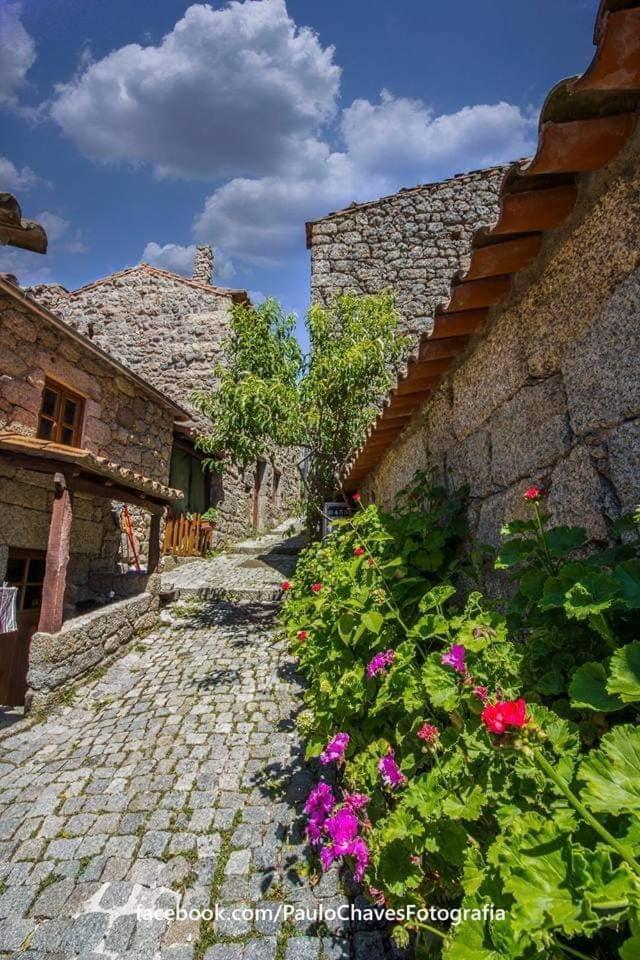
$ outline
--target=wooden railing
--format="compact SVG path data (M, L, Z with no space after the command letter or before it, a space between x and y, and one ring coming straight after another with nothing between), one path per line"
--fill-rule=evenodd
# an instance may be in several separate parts
M193 514L188 517L186 515L170 516L166 520L163 538L163 554L175 556L204 556L211 548L213 529L212 525L202 520L200 514Z

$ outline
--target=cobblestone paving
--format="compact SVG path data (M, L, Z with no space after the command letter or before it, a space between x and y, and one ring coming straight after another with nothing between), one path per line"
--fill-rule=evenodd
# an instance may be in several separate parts
M215 925L205 920L150 918L138 910L254 906L335 907L346 904L335 871L309 886L299 813L313 776L301 761L301 747L293 723L301 692L283 644L274 632L274 604L187 602L163 613L164 623L100 676L78 689L75 701L30 729L14 733L0 742L0 956L29 960L118 960L321 960L375 960L392 954L377 930L353 930L348 921L335 920L320 927L306 920L222 918Z

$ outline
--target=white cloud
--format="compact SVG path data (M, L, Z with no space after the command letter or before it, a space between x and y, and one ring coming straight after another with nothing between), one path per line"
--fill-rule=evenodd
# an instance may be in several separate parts
M316 35L308 28L298 28L288 14L284 0L232 0L220 11L203 4L193 4L157 46L126 45L84 68L68 83L58 87L51 109L52 116L85 154L102 161L151 162L158 174L211 178L235 175L259 176L282 170L295 157L301 144L334 116L341 70L333 63L333 47L322 47Z
M272 265L304 243L304 222L355 202L373 199L406 186L437 179L459 172L515 159L533 151L535 124L531 116L516 106L505 104L468 106L452 114L437 116L421 101L396 98L385 92L377 105L364 100L356 101L343 112L341 127L345 150L333 152L321 141L307 141L297 170L261 178L234 178L210 195L195 220L194 231L197 238L215 237L230 255L261 265Z
M27 165L19 169L5 156L0 156L0 190L9 191L26 191L42 182L38 176Z
M195 244L185 246L172 243L161 245L156 242L152 241L147 243L142 254L141 261L188 277L192 276L196 248ZM232 276L234 272L233 264L224 255L220 250L214 249L214 265L213 282L216 283Z
M362 171L378 173L393 171L396 176L440 177L464 169L487 166L526 155L531 150L536 127L534 118L516 106L505 102L467 106L454 113L437 116L423 101L396 97L384 90L377 105L362 99L354 101L343 113L341 126L347 151L351 159Z
M44 227L50 244L55 243L61 238L67 234L70 226L70 222L57 214L47 211L42 211L33 218Z
M0 250L0 273L7 273L15 276L21 286L31 286L35 284L52 282L52 272L45 256L26 250L2 246Z
M0 103L11 104L15 102L17 93L25 82L26 75L36 58L35 43L21 22L21 6L17 3L7 3L0 6Z

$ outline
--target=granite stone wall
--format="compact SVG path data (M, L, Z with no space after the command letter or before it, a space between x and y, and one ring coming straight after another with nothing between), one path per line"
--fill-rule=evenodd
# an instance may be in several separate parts
M470 486L470 528L478 541L497 545L503 522L526 514L521 492L535 481L549 489L549 506L555 523L585 526L593 542L607 540L612 520L640 503L640 145L638 135L605 171L581 177L577 204L566 224L546 237L539 260L513 280L509 298L491 311L485 332L475 338L466 354L418 413L363 486L366 495L387 506L416 469L432 466L449 487Z
M389 288L395 291L404 330L415 337L427 328L439 302L448 299L451 280L468 256L472 234L482 223L490 223L496 217L498 192L506 167L494 167L459 176L442 182L415 187L379 200L350 207L308 225L308 242L311 252L311 292L313 302L328 304L335 296L346 292L373 293Z
M39 710L49 705L64 686L78 679L113 658L119 650L137 635L152 628L156 624L159 607L159 576L150 577L146 592L138 596L122 600L67 621L56 635L36 632L31 641L27 681L28 687L26 701L28 709Z
M174 409L142 393L126 375L120 373L109 362L87 352L69 336L55 328L35 312L5 296L0 296L0 429L35 437L45 378L57 381L84 397L85 409L80 444L92 452L167 485L173 433ZM119 573L120 534L112 502L76 493L65 601L67 609L94 596L92 581ZM52 477L0 459L0 546L37 551L46 551L54 490Z
M72 326L91 337L93 341L192 413L198 431L207 432L210 423L191 407L190 398L195 390L215 387L214 366L223 360L223 346L230 332L234 299L243 299L244 293L211 286L212 254L210 247L197 247L194 282L145 265L123 271L73 292L56 285L32 287L29 293ZM244 535L252 527L253 481L251 477L248 490L243 472L231 466L225 473L222 482L214 480L216 506L220 509L217 540L225 542ZM272 525L287 517L292 498L282 495L274 497L267 494L264 513L266 523ZM290 469L286 453L278 453L286 475L284 487L288 489L297 485L297 471ZM145 537L144 524L137 529L141 539Z

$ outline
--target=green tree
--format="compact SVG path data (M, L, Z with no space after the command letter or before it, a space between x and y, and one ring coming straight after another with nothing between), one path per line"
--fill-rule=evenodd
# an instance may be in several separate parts
M213 422L211 432L199 439L199 446L213 458L231 459L244 467L276 446L302 448L308 459L307 487L309 520L316 527L319 506L339 488L341 476L392 383L392 369L406 352L408 340L398 334L398 316L391 292L365 296L345 295L337 298L330 307L312 306L307 315L311 353L304 357L294 334L295 317L286 314L273 298L257 306L234 305L231 334L225 345L225 362L215 368L219 383L213 392L198 391L193 397L195 405Z

